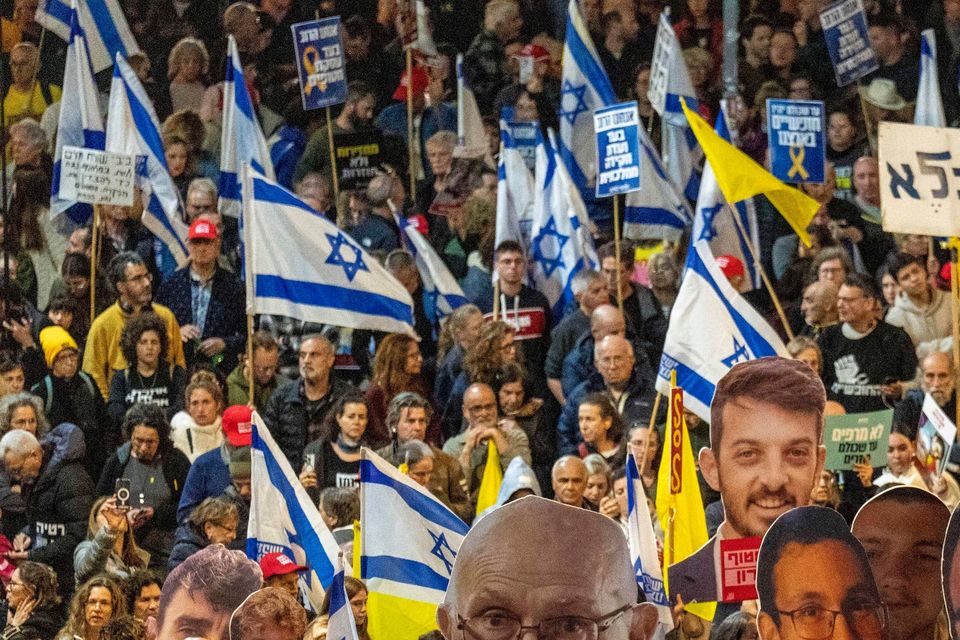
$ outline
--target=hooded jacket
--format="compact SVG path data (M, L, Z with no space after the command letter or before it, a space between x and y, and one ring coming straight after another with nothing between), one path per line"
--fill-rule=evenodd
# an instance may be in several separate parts
M171 439L175 447L187 456L191 463L203 454L219 447L224 439L221 423L221 419L219 415L211 425L199 426L186 411L179 411L171 420Z
M886 322L905 330L909 336L915 348L919 348L925 343L937 341L952 335L952 312L949 297L945 292L931 288L931 303L923 308L918 307L905 292L901 291L886 316Z
M83 464L85 449L83 433L76 425L65 423L56 427L41 441L43 460L39 475L34 484L26 489L28 532L32 540L28 560L49 565L58 573L60 594L66 598L72 592L74 583L73 554L77 545L85 538L88 518L94 499L94 485Z

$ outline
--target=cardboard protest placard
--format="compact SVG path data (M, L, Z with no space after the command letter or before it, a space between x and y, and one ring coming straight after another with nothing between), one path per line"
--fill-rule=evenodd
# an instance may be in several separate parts
M823 101L768 99L766 104L768 132L768 145L772 175L783 181L795 183L805 182L824 183L826 160L825 129L825 110Z
M896 486L881 492L863 505L854 518L851 529L864 548L882 600L887 608L890 639L932 637L938 635L938 620L943 613L943 602L941 598L940 559L951 511L940 499L926 490L912 486Z
M291 25L303 105L305 110L326 107L342 103L346 100L347 83L340 29L341 25L339 15L321 20L308 21Z
M916 457L920 462L925 472L937 477L941 476L949 460L949 452L956 438L957 428L928 392L924 399L917 439Z
M536 145L539 126L539 122L517 122L513 121L508 123L509 130L517 150L524 160L524 162L529 170L533 171L535 167L536 149Z
M885 231L936 236L960 236L960 130L953 128L939 128L880 121L878 133L882 224Z
M870 456L870 464L874 467L884 467L887 463L887 447L893 416L893 410L880 411L855 414L826 416L825 421L823 442L826 449L825 468L836 471L843 470L852 470L854 464L861 463L866 456Z
M383 136L381 131L374 129L359 132L334 135L334 142L339 183L340 188L344 190L364 189L378 172L383 161Z
M863 546L850 531L844 518L836 510L814 506L802 506L781 515L766 532L760 548L757 565L757 587L760 605L757 626L761 640L780 640L784 638L833 638L839 622L834 612L842 613L849 638L883 640L888 638L887 614Z
M597 138L597 151L598 155L596 185L596 194L598 198L640 190L640 175L639 115L636 102L628 102L597 109L594 113L594 125Z
M862 0L841 0L822 11L820 17L823 33L834 68L838 87L843 87L876 70L879 66L876 56L869 39L867 20Z
M721 581L722 579L721 602L737 602L745 600L752 600L757 598L756 584L756 568L758 553L762 538L754 537L720 541Z
M136 158L132 155L107 152L72 146L64 146L61 158L61 178L59 195L62 199L94 204L133 206L136 175Z

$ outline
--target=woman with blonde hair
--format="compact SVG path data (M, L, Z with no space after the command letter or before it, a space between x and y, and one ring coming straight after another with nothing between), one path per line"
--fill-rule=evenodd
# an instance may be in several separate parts
M99 640L101 628L113 619L126 614L126 600L121 587L114 578L107 575L100 575L91 579L78 588L70 604L67 622L58 635L58 640Z
M95 501L90 512L86 539L78 545L74 552L74 566L76 581L79 585L97 574L104 573L120 580L126 580L135 570L146 569L151 555L138 547L126 511L119 509L114 496L103 496Z
M367 441L375 448L389 444L390 436L386 427L387 408L391 399L399 393L406 391L414 392L426 398L431 397L431 390L422 375L423 358L417 341L407 334L390 334L381 341L375 354L372 379L364 397L368 408Z
M203 95L206 89L205 82L209 69L209 55L203 42L197 38L187 37L180 40L172 49L168 59L168 74L170 99L173 111L187 109L198 112L202 103Z

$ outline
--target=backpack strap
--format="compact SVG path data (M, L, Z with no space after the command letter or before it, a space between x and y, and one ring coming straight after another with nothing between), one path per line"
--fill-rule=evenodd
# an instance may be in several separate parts
M51 89L49 83L42 81L38 81L40 91L45 102L48 107L54 102L52 95Z
M53 389L51 375L44 376L45 396L45 406L44 410L48 415L52 407Z

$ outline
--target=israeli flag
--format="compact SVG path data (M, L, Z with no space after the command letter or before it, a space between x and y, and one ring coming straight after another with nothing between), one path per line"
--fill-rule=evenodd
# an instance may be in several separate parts
M333 640L359 640L355 622L345 587L345 575L342 554L338 557L337 570L330 588L327 637Z
M414 255L426 299L426 309L435 327L439 329L440 323L457 308L468 302L459 284L433 248L414 225L402 216L395 214L395 219L403 235L405 247Z
M342 230L281 186L247 167L244 188L243 231L245 246L245 277L248 313L272 314L336 326L414 335L412 299L406 289L374 258Z
M643 484L634 455L630 453L627 458L626 471L628 507L627 528L628 543L637 581L644 594L647 601L657 606L659 621L657 636L662 638L664 633L673 629L673 620L669 601L664 588L663 575L657 552L657 541L647 503Z
M612 86L601 63L576 0L570 0L568 7L568 18L563 56L562 81L559 115L560 132L559 153L583 200L589 203L595 199L595 188L597 153L593 116L593 110L617 103Z
M627 239L650 239L678 241L684 230L691 225L693 216L686 201L670 178L652 141L643 127L638 127L642 157L640 165L641 175L641 190L626 193L625 200L623 237Z
M339 547L299 480L258 413L254 412L252 419L251 472L251 498L246 547L247 556L256 561L268 553L281 552L298 564L309 568L309 572L301 576L301 583L315 611L321 610L326 589L335 583L335 568L339 568L342 589L342 567L337 567Z
M914 124L936 127L946 127L946 122L943 107L938 76L936 38L934 29L926 29L921 34L921 46L919 88L917 97Z
M382 593L409 600L439 604L444 596L457 552L469 527L437 498L370 450L363 448L360 470L361 522L361 577L366 583L371 593Z
M90 59L86 36L81 25L80 5L74 0L70 12L70 34L64 73L63 88L56 139L51 195L50 216L64 231L91 221L93 211L92 205L63 199L59 197L62 153L65 146L71 146L102 150L105 146L105 131L98 101L98 94Z
M143 206L142 223L168 250L178 265L185 265L188 259L186 240L188 229L180 215L180 195L168 172L158 120L151 102L135 73L123 57L118 52L110 95L106 135L106 151L135 155L143 158L137 169L137 186L142 190Z
M686 198L692 202L697 195L698 181L696 167L703 155L682 111L679 98L684 97L689 108L696 111L698 107L696 96L679 42L665 13L660 14L653 60L665 60L667 68L667 81L664 107L661 113L663 159L668 174L676 185L680 186Z
M498 164L497 206L496 213L495 246L508 239L518 241L529 253L531 228L533 223L534 187L534 179L526 165L523 157L517 146L507 122L501 118L500 127L501 148Z
M80 26L87 36L89 54L94 72L99 72L112 66L116 55L120 55L124 60L140 50L117 0L77 0L80 10ZM37 23L69 43L73 40L71 23L73 10L70 0L42 0L36 10L35 19ZM63 95L67 95L66 86Z
M676 369L678 386L685 390L684 405L707 422L710 418L709 408L713 398L716 384L737 363L767 356L789 357L784 345L774 330L733 288L718 267L707 241L696 241L688 255L685 274L671 315L656 385L659 392L667 396L670 388L670 372Z
M575 274L584 268L595 268L597 260L591 237L585 226L586 210L554 147L552 134L546 139L541 137L538 141L536 152L533 222L530 244L531 270L534 287L546 296L556 317L562 316L567 304L574 300L570 285Z
M223 121L219 183L219 207L222 214L239 217L241 213L241 193L240 170L243 164L248 164L256 171L271 180L275 180L274 169L267 144L260 126L246 85L235 39L232 35L228 37L228 50L226 74L224 89Z
M754 247L759 246L758 228L754 203L752 199L741 202L731 208L726 201L720 189L711 165L708 161L704 166L695 212L691 237L691 244L699 240L708 241L713 255L734 255L745 265L750 283L755 289L761 285L760 276L747 245L734 220L733 215L739 216L744 228L747 232ZM732 142L724 111L722 109L718 115L715 127L716 133L726 141Z

